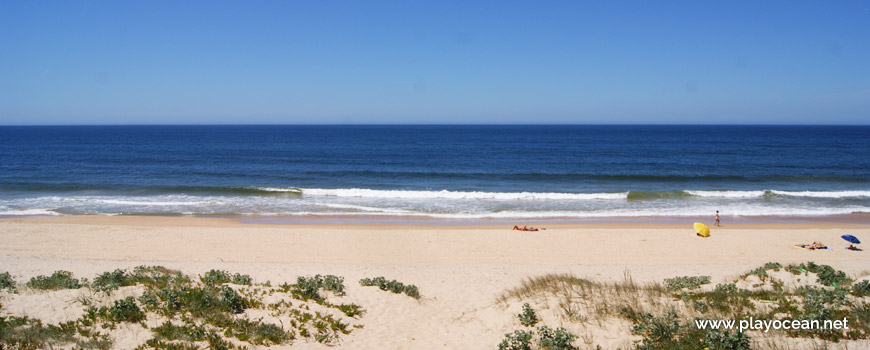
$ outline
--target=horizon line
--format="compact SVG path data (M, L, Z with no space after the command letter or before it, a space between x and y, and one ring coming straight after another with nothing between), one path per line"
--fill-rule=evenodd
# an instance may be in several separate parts
M862 124L814 124L806 123L784 124L762 123L755 124L739 123L619 123L537 123L533 124L521 123L226 123L204 124L163 124L159 123L149 124L129 123L131 124L0 124L0 127L54 127L67 126L72 127L83 126L116 126L120 127L127 126L242 126L870 126L870 123Z

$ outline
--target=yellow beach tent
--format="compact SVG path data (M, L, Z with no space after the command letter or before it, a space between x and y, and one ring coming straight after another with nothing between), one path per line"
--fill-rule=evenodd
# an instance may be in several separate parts
M694 228L698 235L702 237L709 237L710 235L710 229L704 224L699 222L695 222L697 223L694 223Z

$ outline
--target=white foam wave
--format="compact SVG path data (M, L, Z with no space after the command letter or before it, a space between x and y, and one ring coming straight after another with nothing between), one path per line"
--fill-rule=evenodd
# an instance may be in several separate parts
M824 198L845 198L866 197L870 197L870 191L854 190L856 191L783 191L773 190L772 193L783 196L803 197Z
M251 189L268 192L282 192L295 193L299 193L303 192L300 189L296 188L290 188L270 187L248 187Z
M62 215L56 212L49 209L20 209L12 210L6 210L0 211L0 216L45 216L43 215L55 216Z
M477 213L428 213L407 211L403 213L383 212L335 212L313 211L266 213L246 213L242 215L261 216L367 216L424 217L442 219L584 219L607 218L648 217L687 217L710 216L711 210L686 210L663 209L659 210L623 210L592 212L560 211L512 211ZM755 209L730 212L725 216L759 217L768 216L821 216L851 214L857 210L845 209L824 209L820 210L810 209L801 210L768 208L761 210ZM865 208L857 212L870 210L870 208Z
M110 204L126 205L149 206L181 206L198 205L207 204L207 202L203 202L199 201L192 202L168 201L143 201L125 200L103 199L99 199L95 200L101 203Z
M688 190L683 192L685 192L691 195L700 197L719 198L755 198L764 196L765 191L710 191Z
M421 212L389 213L366 212L360 213L334 212L323 212L311 211L286 213L278 215L285 215L349 216L411 216L450 219L578 219L624 217L686 217L709 216L711 212L715 212L715 208L691 210L687 208L662 208L658 209L591 211L587 212L569 211L511 211L476 213L425 213ZM831 208L817 209L772 208L745 208L727 212L726 216L741 216L750 217L773 216L822 216L851 214L857 212L864 212L870 210L870 208L849 208L835 209Z
M401 214L414 213L414 212L406 210L391 208L382 208L366 206L354 205L347 204L327 203L317 203L317 205L326 207L330 208L341 209L348 209L361 211L366 212L375 212L382 213Z
M728 190L713 191L685 190L685 192L694 196L702 197L721 198L756 198L763 197L767 192L780 196L801 197L824 198L847 198L870 197L870 191L857 190L849 191L789 191L773 190L765 191L761 190L755 191L726 191Z
M0 198L0 215L57 215L80 214L168 214L175 213L198 214L294 215L395 216L445 218L518 218L541 219L652 216L707 216L719 209L724 215L757 216L818 216L870 212L870 191L769 191L685 190L694 200L685 200L685 196L652 200L626 201L628 193L473 192L451 191L419 191L352 189L302 189L303 196L292 196L206 195L104 196L53 196ZM836 198L855 198L860 199L840 200ZM756 200L762 196L771 200Z
M302 188L303 195L314 196L349 197L396 199L471 199L494 200L531 200L554 199L590 200L605 199L626 199L629 192L607 193L575 193L519 192L475 192L453 191L444 190L440 191L387 190L379 190L355 188L347 189L334 189Z
M685 208L662 208L663 209L618 210L583 212L561 211L530 212L526 211L510 211L490 213L444 214L430 214L426 216L449 218L526 218L532 219L585 218L630 217L685 217L708 216L713 212L713 208L705 210L689 210ZM821 209L773 208L746 208L728 212L727 216L745 216L749 217L762 216L820 216L850 214L857 211L862 211L870 208L864 208L863 210L826 208Z

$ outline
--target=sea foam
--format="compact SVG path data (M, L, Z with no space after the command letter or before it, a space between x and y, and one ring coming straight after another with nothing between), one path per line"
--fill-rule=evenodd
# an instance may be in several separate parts
M501 200L534 200L557 199L591 200L598 199L626 199L629 192L603 193L572 193L540 192L476 192L450 191L446 190L436 191L394 190L380 190L357 188L341 189L301 188L303 196L321 196L344 197L377 198L402 199L478 199Z
M49 209L20 209L16 210L12 209L10 210L4 210L0 211L0 216L57 216L62 214L56 212Z

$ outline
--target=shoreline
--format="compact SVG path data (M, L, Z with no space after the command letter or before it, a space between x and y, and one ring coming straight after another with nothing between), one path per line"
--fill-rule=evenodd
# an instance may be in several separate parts
M644 225L656 225L660 224L681 225L688 223L702 222L712 226L712 216L661 216L580 218L525 218L507 219L501 218L483 219L455 219L420 216L360 215L337 215L333 216L311 215L152 215L127 214L113 215L91 214L61 215L18 215L0 216L0 222L14 220L56 220L60 222L78 222L94 220L98 218L132 218L187 219L216 220L229 220L236 223L253 224L297 225L386 225L409 226L480 226L529 225L535 226L548 225L627 225L631 224ZM723 216L723 224L743 226L748 225L781 224L817 224L870 225L870 213L858 212L849 214L810 216L773 215L761 216ZM106 222L117 222L110 219Z

